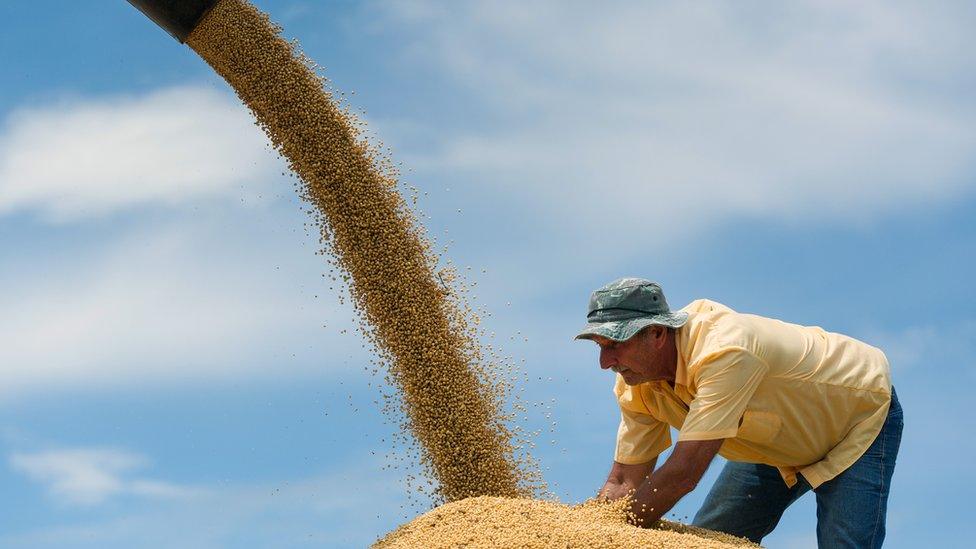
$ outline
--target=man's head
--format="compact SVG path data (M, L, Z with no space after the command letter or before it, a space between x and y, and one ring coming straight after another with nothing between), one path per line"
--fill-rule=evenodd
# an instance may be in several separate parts
M600 347L599 363L603 370L609 369L620 375L629 386L651 381L662 380L674 381L676 350L674 343L674 329L659 325L653 325L645 328L625 341L616 341L600 336L591 337Z
M612 282L593 292L590 299L587 318L589 323L575 338L580 339L592 339L600 345L600 367L620 373L626 382L631 385L659 379L673 379L676 356L674 341L674 330L682 326L687 320L689 314L681 312L671 312L660 286L648 280L635 278L623 278Z

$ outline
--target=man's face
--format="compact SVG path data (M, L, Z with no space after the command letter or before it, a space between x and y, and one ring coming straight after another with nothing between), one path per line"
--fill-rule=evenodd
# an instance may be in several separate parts
M628 385L633 385L664 378L658 366L657 356L653 346L648 339L648 335L651 329L646 329L627 340L618 342L599 336L592 338L600 346L600 368L608 369L620 374Z

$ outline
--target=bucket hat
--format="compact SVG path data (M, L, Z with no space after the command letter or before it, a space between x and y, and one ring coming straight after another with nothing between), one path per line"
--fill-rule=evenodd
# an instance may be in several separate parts
M627 340L644 328L651 325L659 325L675 328L683 326L688 321L688 313L671 311L661 288L657 283L645 279L628 277L616 280L592 292L589 302L586 327L576 335L575 339L591 339L595 336L600 336L617 341Z

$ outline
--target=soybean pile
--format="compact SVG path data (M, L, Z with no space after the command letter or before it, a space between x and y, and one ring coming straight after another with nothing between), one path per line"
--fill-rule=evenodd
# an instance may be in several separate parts
M379 542L381 547L512 546L534 547L558 545L606 547L726 547L721 542L668 531L639 529L628 525L620 505L588 504L573 508L536 499L546 490L536 466L525 453L510 412L504 412L508 386L477 340L479 318L464 299L464 285L451 285L456 271L438 268L439 257L400 192L399 174L394 164L364 137L364 126L342 102L314 63L280 35L281 29L245 0L219 0L188 37L186 43L229 83L297 177L296 191L307 202L321 236L322 251L332 264L334 280L346 287L360 318L360 331L375 349L391 385L398 389L397 410L419 446L421 464L432 485L435 501L448 503L410 522Z
M461 547L474 548L513 547L533 549L545 549L553 547L576 547L618 549L658 548L665 549L727 549L758 546L745 539L667 521L660 521L658 529L652 530L637 528L627 523L626 501L609 504L593 501L573 507L548 501L491 497L485 496L446 504L431 511L392 532L375 544L374 549L428 549Z

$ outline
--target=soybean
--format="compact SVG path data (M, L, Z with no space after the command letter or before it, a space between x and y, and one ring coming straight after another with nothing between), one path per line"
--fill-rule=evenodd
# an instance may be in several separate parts
M422 464L428 475L436 479L435 500L451 501L479 495L524 496L537 493L539 476L530 461L517 453L503 407L504 388L487 362L475 336L476 314L452 295L448 285L455 274L450 269L437 271L437 255L399 191L396 167L363 138L363 125L340 102L317 71L318 67L298 50L296 43L286 41L268 17L245 0L220 0L189 36L186 43L231 85L299 179L298 192L313 207L325 255L333 258L338 280L346 286L362 320L360 329L377 351L400 394L400 407L410 431L420 444Z
M628 500L606 503L591 500L575 507L548 501L491 497L477 497L443 505L398 528L376 543L373 549L429 549L463 547L470 548L507 548L546 549L554 547L625 549L734 549L742 547L759 547L745 539L662 520L655 529L636 528L627 522Z

